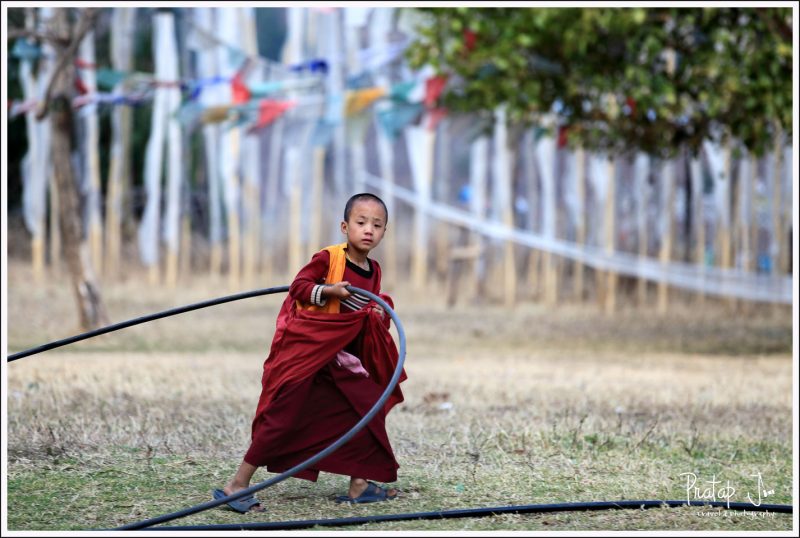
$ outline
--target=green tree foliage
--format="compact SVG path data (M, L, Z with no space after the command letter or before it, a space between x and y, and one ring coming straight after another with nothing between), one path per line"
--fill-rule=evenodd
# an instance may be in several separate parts
M731 136L758 154L769 148L779 128L791 134L792 114L792 77L791 10L787 8L601 8L422 8L425 22L417 29L420 37L407 52L410 65L416 69L427 63L450 78L441 104L456 112L474 112L487 116L499 105L506 105L511 121L520 126L540 122L546 114L554 114L568 130L570 143L617 153L638 149L657 156L671 156L681 148L698 149L704 139Z

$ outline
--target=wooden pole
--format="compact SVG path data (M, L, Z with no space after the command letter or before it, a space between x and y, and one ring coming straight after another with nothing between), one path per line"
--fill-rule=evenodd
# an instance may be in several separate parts
M48 181L49 145L49 125L36 121L36 111L32 109L26 113L26 129L28 150L22 164L27 171L23 187L23 204L25 211L25 222L31 233L31 267L34 281L40 283L44 280L45 264L45 244L46 192ZM39 85L33 73L33 60L23 59L20 63L20 80L25 100L38 100L40 96L39 88L44 87L41 83L46 77L50 77L50 66L53 62L46 56L40 59L39 72ZM25 28L29 31L35 31L35 9L26 7Z
M784 160L783 149L783 139L782 132L779 128L775 138L773 168L771 187L772 192L771 209L771 220L772 234L770 240L770 257L772 261L772 274L779 274L783 269L783 262L785 246L784 241L784 233L782 221L782 184Z
M99 122L96 104L87 104L81 114L83 122L85 135L84 144L84 176L81 181L85 187L88 194L87 199L88 239L92 262L99 272L103 273L103 225L100 207L101 192L100 186L99 145ZM94 32L90 30L80 44L80 60L89 65L95 65L95 53ZM97 92L95 69L81 69L80 75L82 81L89 93Z
M779 219L781 232L780 238L779 257L779 269L782 274L791 274L792 250L787 241L796 230L792 231L793 198L792 191L793 180L792 175L792 161L791 156L792 146L788 145L783 148L782 155L782 160L783 166L778 184L781 192L781 203L779 207L779 214L781 215Z
M616 211L616 171L615 160L609 155L608 164L608 185L606 193L605 208L605 238L606 252L612 255L615 249ZM607 284L605 296L605 311L609 314L613 313L616 309L616 302L617 274L612 271L607 271Z
M678 165L677 156L676 159L667 163L666 169L662 175L663 188L662 223L662 231L661 244L659 254L659 259L662 264L667 264L671 260L673 245L673 235L674 231L673 220L673 212L675 201L675 187ZM668 285L662 281L658 285L658 295L657 304L659 313L666 313L668 306Z
M586 244L586 199L585 176L585 153L583 147L578 147L575 154L576 164L577 199L578 207L577 211L576 242L582 246ZM584 300L584 267L583 263L575 261L575 296L579 302Z
M700 267L704 267L706 263L704 208L704 196L702 166L698 158L692 158L690 163L692 196L693 208L687 208L687 211L693 211L694 215L693 223L694 227L695 251L695 263ZM700 290L697 294L698 303L702 305L705 301L705 293Z
M650 190L648 186L648 179L650 167L650 160L648 156L640 153L636 157L634 168L636 174L635 181L636 185L637 217L638 255L642 258L648 257L648 245L649 241L647 212ZM640 306L644 306L647 302L648 283L647 279L641 277L637 279L637 301Z
M312 208L310 216L310 227L308 255L308 259L316 252L325 246L322 243L322 213L323 209L322 198L325 170L324 171L326 149L325 146L314 146L312 156L312 173L311 190L310 195Z
M449 195L448 188L449 182L449 158L450 154L449 141L449 120L443 119L438 126L435 165L438 171L436 179L433 183L436 190L436 199L441 203L447 203ZM450 227L446 222L436 221L436 273L440 279L445 279L448 271L450 244Z
M285 170L289 177L290 192L289 203L289 226L288 231L289 239L288 274L294 274L303 266L303 250L300 235L300 231L302 226L301 217L301 208L302 182L299 176L300 158L301 160L300 152L297 147L288 147L286 150L286 165Z
M58 190L53 173L48 166L49 197L50 209L50 251L51 273L54 276L59 274L61 270L62 243L59 225L60 217L59 210Z
M469 175L471 196L470 201L470 211L476 222L481 222L485 217L486 193L486 187L488 168L489 139L485 136L480 136L471 143L470 150L470 168ZM472 296L476 299L482 298L484 292L481 261L483 238L479 232L473 231L470 235L470 244L475 245L479 253L472 264L471 285Z

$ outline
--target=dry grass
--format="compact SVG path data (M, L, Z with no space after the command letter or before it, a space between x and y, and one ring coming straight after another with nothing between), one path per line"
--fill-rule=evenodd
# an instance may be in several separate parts
M549 312L537 305L521 305L512 315L497 306L467 307L449 312L439 305L403 304L401 291L395 293L408 338L406 401L387 418L389 431L400 465L401 500L381 506L341 507L328 500L343 491L345 479L324 474L317 485L292 479L258 494L270 508L266 515L245 517L220 510L207 511L175 524L298 519L520 504L597 500L686 498L681 472L730 480L740 492L733 501L742 501L756 471L777 493L766 502L791 503L792 368L790 319L769 308L747 318L733 317L723 308L680 309L664 317L629 310L607 319L590 309L572 306ZM13 529L70 529L110 527L201 502L233 472L248 444L250 420L260 389L260 374L280 299L268 297L244 301L149 324L8 364L9 527ZM790 530L791 518L701 517L690 509L493 517L485 519L395 523L369 526L365 530L538 530L622 529ZM33 287L22 266L12 264L9 274L9 349L13 351L75 333L73 305L63 281ZM211 282L171 293L130 282L105 289L107 302L115 321L229 293Z

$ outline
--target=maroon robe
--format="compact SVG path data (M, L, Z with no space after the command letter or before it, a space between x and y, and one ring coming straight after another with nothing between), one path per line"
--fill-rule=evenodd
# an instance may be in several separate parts
M252 465L266 467L269 472L283 472L321 451L343 435L374 405L387 385L397 363L398 351L390 334L388 313L382 317L371 309L372 302L362 309L350 312L342 302L342 313L311 312L297 307L297 301L307 303L315 285L324 282L330 254L322 250L297 274L279 314L270 354L265 361L261 394L252 426L252 443L243 460ZM396 481L398 465L385 430L385 414L404 398L398 384L382 410L355 436L332 454L293 476L315 481L321 471L385 482ZM372 271L368 273L349 263L345 267L344 278L354 286L380 294L380 266L370 259ZM335 356L343 349L359 357L369 378L338 364ZM380 296L392 307L389 296ZM407 378L403 371L400 380Z

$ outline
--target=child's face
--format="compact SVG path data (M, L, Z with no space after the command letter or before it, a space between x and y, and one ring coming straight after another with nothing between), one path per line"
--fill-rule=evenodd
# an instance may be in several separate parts
M382 239L386 228L386 215L382 205L378 202L373 200L360 200L354 203L347 222L342 221L341 230L347 237L348 246L363 254L367 253L378 245Z

